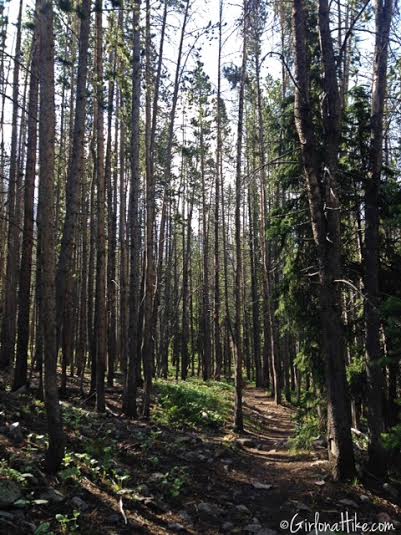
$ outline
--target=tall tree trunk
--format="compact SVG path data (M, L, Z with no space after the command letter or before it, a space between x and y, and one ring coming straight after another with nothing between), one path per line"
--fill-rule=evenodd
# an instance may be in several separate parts
M109 387L113 386L114 380L115 364L117 351L116 328L116 295L115 276L116 268L115 264L116 250L116 218L114 197L116 196L116 190L113 183L114 174L113 165L113 156L112 123L114 107L115 85L116 68L117 62L116 55L118 55L114 46L110 56L110 61L112 72L108 87L108 105L107 128L106 156L105 165L105 185L107 192L107 226L108 230L107 269L107 330L108 334L107 339L108 356L107 369L107 383ZM111 23L110 32L114 31L115 24L113 16Z
M14 374L13 391L27 383L27 369L29 334L29 319L31 288L33 236L34 200L36 169L37 134L38 104L39 74L39 63L38 22L35 18L35 28L33 37L28 112L28 131L24 197L24 222L18 303L19 309L18 322L17 353Z
M242 324L242 288L241 282L242 276L242 251L241 228L242 168L242 148L245 86L247 59L247 27L248 9L247 0L244 0L243 7L243 27L242 60L239 91L239 105L237 131L236 164L235 189L235 254L236 260L235 283L235 306L236 306L234 335L236 351L235 395L234 424L234 430L237 432L243 432L243 426L242 393L243 386L242 369L243 365L242 342L241 326Z
M17 204L18 195L17 188L18 156L18 127L19 101L19 82L20 64L22 55L21 48L22 20L23 0L20 0L17 24L12 89L12 99L13 103L12 114L10 160L8 202L8 224L7 257L5 282L4 311L2 320L0 354L0 369L7 368L14 359L15 349L17 305L17 285L19 242L19 232L17 216L18 211Z
M103 72L103 15L102 11L103 7L102 0L96 0L96 117L96 150L97 200L97 229L96 284L95 326L96 342L96 408L98 412L105 412L105 387L104 382L105 378L107 350L106 333L106 251L105 228L105 179L104 156L104 111Z
M129 212L130 242L130 266L129 319L128 360L124 397L124 411L127 416L136 417L137 410L136 405L136 392L137 380L136 375L139 346L138 341L140 335L139 322L140 265L141 232L139 214L140 168L139 170L140 148L140 103L141 75L140 16L140 0L136 0L133 12L134 41L133 48L132 81L133 88L132 93L131 130L131 182Z
M325 360L328 403L328 451L334 479L344 479L352 477L355 471L353 449L350 429L351 421L350 407L345 376L345 340L342 326L341 307L337 281L340 277L340 254L338 228L339 215L337 193L333 176L325 177L329 185L324 192L313 121L313 113L309 88L309 62L307 56L305 18L304 8L302 0L293 0L293 21L295 40L296 76L297 83L295 97L295 122L301 146L312 226L313 235L316 246L319 269L319 285L320 315L322 331L322 349ZM324 64L326 83L331 83L330 74ZM330 131L327 140L331 142L330 134L337 135ZM324 6L320 6L320 18ZM326 51L325 62L330 51ZM319 26L322 32L322 19ZM328 105L336 105L331 101ZM327 128L333 128L331 123Z
M220 271L220 242L219 238L220 212L220 188L221 176L223 172L222 157L222 130L221 117L222 113L221 86L222 41L222 33L224 0L219 0L219 29L217 77L216 112L217 133L216 152L215 202L214 249L214 320L215 342L215 358L216 362L215 377L219 381L222 370L222 354L221 331L221 310Z
M145 269L144 326L142 356L143 360L144 374L144 385L143 418L148 419L150 415L150 399L152 384L154 349L155 334L153 326L155 325L153 314L153 302L155 294L156 281L154 236L155 228L155 182L152 170L151 139L151 61L152 63L151 52L150 1L146 0L146 36L145 40L146 60L146 133L145 137L146 167L146 214Z
M81 23L79 41L79 52L75 112L72 140L72 149L68 168L66 188L66 213L63 228L60 255L58 263L56 280L58 347L62 340L63 358L63 383L66 381L65 369L67 363L71 361L72 346L73 298L74 270L74 259L77 235L77 225L80 208L81 185L83 169L84 145L87 93L86 86L88 66L88 53L90 26L90 8L91 0L82 0L80 15Z
M55 257L54 181L55 159L55 124L54 51L53 16L52 1L40 0L39 5L39 34L41 67L40 72L39 159L40 166L39 179L39 193L41 213L39 218L41 286L41 308L40 313L44 344L44 377L45 403L48 422L49 444L46 456L46 467L49 472L56 472L63 460L65 443L57 385L57 363L56 322Z
M367 367L368 401L369 453L369 470L377 475L383 475L386 470L386 455L381 440L381 434L384 430L383 421L383 396L384 380L381 362L380 334L379 291L379 213L378 200L383 158L383 123L384 109L387 81L387 66L389 39L393 7L393 0L376 0L375 6L376 16L376 32L373 71L373 78L371 112L371 126L369 156L368 173L365 192L365 237L364 258L365 268L364 279L366 295L365 306Z

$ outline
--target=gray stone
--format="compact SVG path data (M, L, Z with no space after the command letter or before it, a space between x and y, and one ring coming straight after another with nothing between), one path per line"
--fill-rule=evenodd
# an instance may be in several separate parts
M359 508L358 504L354 501L350 499L343 499L339 500L338 504L343 505L347 507L351 507L355 509L357 509Z
M164 474L159 472L154 472L149 478L149 482L153 482L152 483L161 481L165 476Z
M186 531L185 530L184 526L178 523L169 523L168 526L169 529L177 532L184 531Z
M198 506L198 512L203 515L214 517L216 517L222 514L222 509L216 505L205 502L201 502Z
M261 528L260 524L249 524L243 528L245 532L257 534L261 529Z
M224 522L224 523L221 528L223 532L227 532L231 531L234 527L234 524L230 522Z
M269 484L265 484L260 482L255 482L252 484L253 488L260 490L270 490L272 487L273 486Z
M52 503L60 503L64 501L65 497L62 493L51 487L49 487L45 492L41 493L40 498L41 499L47 500Z
M378 514L377 517L378 522L384 523L389 522L391 522L391 517L386 512L382 512Z
M394 498L397 499L399 494L397 490L398 489L396 489L388 483L384 483L383 485L383 489L390 495Z
M22 492L20 486L13 480L4 479L0 481L0 507L9 507L22 496Z
M15 515L5 511L0 511L0 518L12 521L15 517Z
M110 514L109 521L113 524L120 524L122 520L122 517L120 515L116 514L112 514L111 516Z
M255 441L249 438L238 438L236 441L237 444L243 447L251 448L255 448L256 446L256 445Z
M184 510L182 510L178 512L178 514L181 518L184 521L188 523L192 523L192 518L190 514L186 511Z
M369 497L365 495L362 495L358 498L360 498L361 502L365 503L369 503L370 501Z
M21 443L24 439L20 424L19 422L13 422L9 427L9 436L10 438L16 445Z
M246 505L240 504L236 506L236 510L240 513L245 514L250 514L250 510L249 509Z
M87 510L89 507L89 505L83 500L78 496L74 496L71 500L71 504L79 510L83 512Z

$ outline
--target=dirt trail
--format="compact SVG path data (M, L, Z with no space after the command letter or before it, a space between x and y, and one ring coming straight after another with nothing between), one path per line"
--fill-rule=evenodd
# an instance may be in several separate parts
M224 430L200 432L174 429L153 422L131 421L118 414L121 397L115 390L108 392L108 411L104 416L89 411L89 417L71 410L83 404L77 388L76 398L70 398L69 447L72 451L91 451L92 456L107 444L113 449L113 471L128 475L128 488L121 493L117 491L109 476L99 477L81 465L81 477L73 483L63 483L62 478L41 480L32 487L37 499L45 487L62 492L64 500L31 507L27 512L17 511L5 518L0 515L0 534L18 533L32 533L31 527L26 528L27 522L54 522L55 514L71 515L78 500L83 500L85 508L80 513L78 534L93 535L104 533L111 535L164 535L178 533L190 535L246 534L267 535L287 535L292 531L282 525L298 514L297 521L313 521L318 512L323 522L338 522L342 513L356 514L361 522L393 521L396 528L393 535L401 535L401 508L386 493L381 483L368 489L359 484L336 484L330 478L326 450L322 447L303 453L294 453L289 446L289 439L294 435L295 409L276 405L261 389L247 388L244 392L245 433L241 436L233 435L229 423ZM0 411L6 411L9 422L20 420L24 436L33 432L42 435L46 424L41 413L20 410L20 400L11 398L8 394L0 397ZM0 452L4 458L11 458L23 470L32 451L25 448L29 443L13 445L10 438L0 433ZM304 535L313 531L301 526L296 533ZM35 459L39 463L42 455L38 449ZM25 401L27 408L31 402L28 397Z
M352 515L356 513L359 521L368 522L386 519L395 521L396 525L401 519L401 508L388 500L378 496L358 484L338 484L331 480L325 447L321 447L311 452L295 453L290 449L288 441L294 433L294 409L277 405L260 389L246 389L244 395L245 418L249 425L243 443L241 461L233 469L238 472L238 479L248 483L248 491L241 496L243 502L259 520L261 524L283 535L292 532L288 529L282 529L283 521L289 521L298 512L297 522L303 519L313 522L316 512L322 521L332 523L340 520L341 512ZM401 527L399 523L394 533L401 533ZM262 485L273 485L270 489L264 489ZM297 533L306 533L309 531L301 530Z
M138 527L119 531L119 533L143 533L162 534L179 532L195 535L214 535L225 533L268 535L285 535L296 532L285 525L297 514L296 522L313 522L318 513L322 522L339 522L341 513L352 516L356 513L358 521L367 522L386 520L396 522L401 520L400 508L388 500L381 498L357 484L339 484L331 481L325 448L321 447L311 452L295 453L290 449L288 441L293 436L295 410L289 407L276 406L262 389L247 388L244 393L245 434L237 438L228 428L225 435L187 434L182 450L176 452L182 463L191 473L191 485L179 503L165 512L156 511L154 517L143 522L134 509L127 511L127 516ZM302 534L315 533L312 528L302 525L296 533ZM393 535L401 533L401 524L397 525ZM173 463L172 456L165 461Z

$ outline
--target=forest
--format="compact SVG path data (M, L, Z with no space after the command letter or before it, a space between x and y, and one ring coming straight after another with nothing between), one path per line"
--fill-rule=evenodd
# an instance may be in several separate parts
M230 533L267 535L401 532L401 15L396 0L206 0L0 0L0 533L51 535L62 533L107 534Z

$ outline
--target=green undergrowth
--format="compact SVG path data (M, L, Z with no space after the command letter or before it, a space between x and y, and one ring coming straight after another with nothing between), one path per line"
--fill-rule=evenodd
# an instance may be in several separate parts
M221 429L230 418L232 413L233 385L223 382L211 381L204 383L192 379L185 382L172 383L171 381L161 380L156 381L155 386L157 401L154 413L154 420L163 425L167 425L174 428L185 428L194 430L203 428L216 429Z

